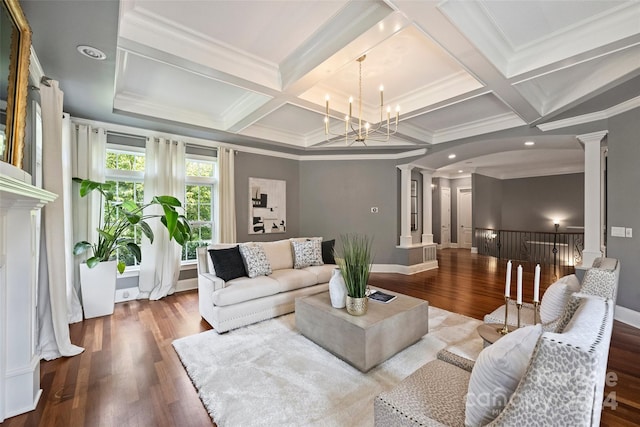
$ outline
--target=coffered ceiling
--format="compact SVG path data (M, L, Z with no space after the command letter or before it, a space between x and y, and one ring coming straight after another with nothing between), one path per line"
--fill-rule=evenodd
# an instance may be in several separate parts
M362 91L363 118L372 123L379 122L380 85L384 85L384 106L400 106L399 132L388 142L355 143L350 150L378 150L409 151L421 148L438 151L442 144L529 126L542 135L535 126L572 116L598 113L624 103L629 106L640 106L640 1L593 0L533 1L478 0L472 1L358 0L220 1L122 0L118 3L23 0L24 9L34 29L34 45L48 75L64 69L48 51L51 41L43 39L57 27L57 36L67 43L96 45L107 53L105 86L94 101L109 108L90 108L80 90L70 89L74 99L65 100L65 109L77 116L113 122L173 123L222 140L252 143L301 153L331 151L344 147L344 139L327 140L324 130L325 96L330 96L332 130L342 132L350 95L358 99L358 58L364 55ZM87 72L90 60L76 55L66 60L78 63L77 69L56 77L64 88L85 79L73 73ZM90 5L108 12L116 27L95 42L91 34L108 31L100 27L100 15L89 16ZM61 14L60 7L69 14L84 10L77 20L93 19L93 25L80 30L54 21L69 19ZM564 138L558 146L567 149ZM625 84L628 90L615 90ZM515 140L521 149L522 138Z

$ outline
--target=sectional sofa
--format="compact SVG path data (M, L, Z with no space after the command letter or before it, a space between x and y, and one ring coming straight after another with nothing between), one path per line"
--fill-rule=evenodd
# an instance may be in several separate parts
M580 289L569 297L554 331L544 331L542 324L526 326L510 333L482 351L476 361L467 360L445 350L440 352L437 359L428 363L393 388L380 394L374 401L375 426L504 426L551 425L598 426L604 401L604 389L620 264L614 259L600 259L585 274Z
M295 298L322 292L328 290L328 283L336 266L333 257L333 240L324 241L320 238L298 238L267 242L250 242L238 244L219 244L198 248L197 261L198 276L199 310L201 315L219 334L236 328L292 312L295 308Z

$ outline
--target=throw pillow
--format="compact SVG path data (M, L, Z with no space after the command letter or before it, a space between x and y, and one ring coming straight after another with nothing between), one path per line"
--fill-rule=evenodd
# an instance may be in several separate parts
M540 319L542 323L548 323L557 320L562 314L571 294L580 290L580 285L579 281L575 275L569 275L560 279L548 287L542 297L540 305Z
M496 418L503 409L518 385L525 372L535 347L542 332L542 325L538 324L517 329L503 337L481 352L476 361L471 374L466 400L465 425L475 426L486 425Z
M321 242L320 240L309 240L304 242L293 241L291 242L294 254L294 268L298 269L311 266L323 265L322 257Z
M322 255L322 259L324 264L336 264L334 253L335 239L331 239L333 240L322 241L321 246Z
M209 251L210 257L214 267L216 276L225 281L228 281L240 277L247 276L247 274L241 254L238 246L226 249L210 249Z
M253 244L242 244L238 247L243 258L248 277L252 278L260 276L266 276L271 274L272 270L266 255L262 246Z
M272 270L289 269L293 268L293 257L292 248L289 240L281 240L277 241L260 243L264 251L271 266Z

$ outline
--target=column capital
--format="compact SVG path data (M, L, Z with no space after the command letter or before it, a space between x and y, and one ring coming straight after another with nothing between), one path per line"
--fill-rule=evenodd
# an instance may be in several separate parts
M586 134L578 135L576 137L578 140L585 144L589 143L593 143L595 142L600 143L604 137L608 134L608 130L601 130L603 131L599 131Z
M433 175L436 171L435 169L427 168L421 168L418 172L424 176L427 176L432 177Z
M396 165L397 168L401 170L408 171L410 171L415 167L411 164L404 164L400 165Z

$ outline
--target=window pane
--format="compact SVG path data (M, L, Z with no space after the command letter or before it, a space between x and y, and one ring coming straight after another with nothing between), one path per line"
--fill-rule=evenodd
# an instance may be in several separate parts
M199 212L199 220L202 221L210 221L211 219L211 209L210 205L202 204L204 205L200 205Z
M211 188L213 188L209 185L203 186L205 185L201 186L200 187L200 192L199 190L200 198L200 203L203 203L210 204L211 200Z

